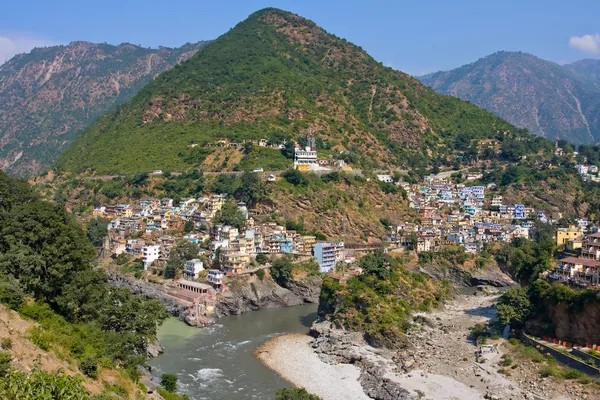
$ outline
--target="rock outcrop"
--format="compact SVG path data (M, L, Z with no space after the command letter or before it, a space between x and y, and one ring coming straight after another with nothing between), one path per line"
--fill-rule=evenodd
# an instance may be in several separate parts
M283 287L287 289L304 300L305 303L318 303L321 290L321 286L324 280L319 276L311 276L298 280L291 280L285 283Z
M600 344L600 310L600 303L596 301L592 301L581 305L581 307L575 311L570 307L573 305L563 301L556 304L547 301L545 305L545 310L544 317L536 320L529 321L527 325L527 331L540 336L544 335L548 335L577 344L584 345L587 343L596 344ZM553 332L548 331L549 326L553 328Z
M449 267L444 267L433 263L429 263L419 267L417 271L425 274L436 280L447 280L457 287L470 287L483 285L497 287L504 287L516 284L509 276L501 271L497 266L478 269L465 270L455 266Z
M392 359L392 354L387 351L368 346L364 341L361 333L337 329L333 327L330 322L315 322L311 328L311 335L315 337L311 345L324 362L335 364L341 363L357 365L361 372L359 381L366 395L377 400L406 400L411 399L409 392L398 383L391 379L391 373L397 369Z
M294 293L290 290L277 285L274 281L265 277L262 281L256 275L241 275L233 278L229 286L229 290L218 294L215 309L215 316L220 317L230 315L239 315L254 310L294 306L300 305L305 303L304 298Z
M181 320L185 320L189 313L186 308L186 307L167 295L162 289L160 285L155 284L138 280L116 273L110 273L108 277L108 282L111 286L130 290L133 294L142 295L150 299L155 299L161 302L170 314Z

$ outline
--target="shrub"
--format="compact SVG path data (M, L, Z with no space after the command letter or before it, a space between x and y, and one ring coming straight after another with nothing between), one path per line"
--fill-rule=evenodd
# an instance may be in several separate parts
M264 265L268 262L268 257L266 254L260 253L256 256L256 260L259 264Z
M173 393L177 391L177 383L178 379L176 375L167 373L164 373L161 377L161 381L160 383L163 388L169 392Z
M265 271L262 269L258 269L256 272L256 276L262 281L264 279L265 275Z
M309 393L303 388L286 388L280 389L276 392L275 400L321 400L320 397Z
M12 348L12 339L9 337L4 337L0 342L0 347L5 350L8 350Z
M98 374L98 363L96 359L92 357L87 357L87 358L81 361L79 365L79 367L82 373L91 378L96 378Z
M582 378L583 374L579 371L574 369L566 369L563 373L563 378L571 380L578 379Z
M7 375L10 370L12 357L10 353L6 352L2 351L4 352L0 352L0 377L3 377Z

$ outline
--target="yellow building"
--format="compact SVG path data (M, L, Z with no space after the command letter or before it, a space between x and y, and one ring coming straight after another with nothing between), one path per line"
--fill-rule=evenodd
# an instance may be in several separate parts
M574 225L571 225L567 228L558 228L555 234L556 245L561 247L566 245L570 241L581 237L582 233L580 228Z

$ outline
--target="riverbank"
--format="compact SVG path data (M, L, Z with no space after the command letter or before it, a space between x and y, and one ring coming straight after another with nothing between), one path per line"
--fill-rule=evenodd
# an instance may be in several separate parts
M461 295L441 309L418 316L412 330L408 335L409 347L402 352L393 352L374 348L366 344L359 334L333 328L328 322L313 323L312 332L314 339L308 336L288 335L271 339L256 351L257 358L296 386L302 387L326 400L344 398L340 393L348 393L358 399L371 398L389 400L426 398L441 399L526 399L534 397L496 371L493 359L483 366L475 362L474 354L477 347L469 340L469 328L478 323L486 322L495 316L495 303L497 295L478 294L469 296ZM345 373L332 373L339 370Z
M289 334L272 338L255 350L255 354L263 363L276 372L283 378L295 386L304 387L311 393L317 394L325 400L336 400L340 399L357 400L368 400L369 398L364 392L359 382L360 372L357 367L349 364L340 364L334 365L323 362L311 347L312 338L306 335L298 334Z

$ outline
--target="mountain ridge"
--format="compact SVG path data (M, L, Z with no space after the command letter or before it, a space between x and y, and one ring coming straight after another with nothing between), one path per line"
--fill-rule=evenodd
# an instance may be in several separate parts
M59 169L74 172L90 169L100 173L134 173L153 169L184 170L201 164L195 161L195 149L222 137L237 141L263 138L277 132L295 140L310 129L335 149L356 152L370 165L389 165L405 162L416 153L429 157L443 153L445 137L460 132L485 136L516 128L479 108L451 97L438 95L409 75L384 66L358 47L325 31L313 22L290 12L269 8L256 12L211 43L189 60L160 75L118 110L103 117L65 152L57 164ZM137 149L129 156L126 149ZM161 141L161 147L151 144Z
M576 143L594 143L600 139L600 121L597 114L600 109L600 88L591 81L586 80L583 72L576 73L577 67L562 66L550 61L543 60L529 53L500 51L452 70L439 72L419 77L422 82L440 93L456 96L465 100L472 102L522 128L526 128L537 135L552 139L566 139Z
M67 45L36 48L28 53L18 54L0 66L0 167L14 175L29 176L42 172L49 167L64 148L84 131L96 118L130 98L147 82L164 70L194 54L206 42L190 43L174 49L163 47L156 49L148 49L128 43L118 45L100 44L83 41L74 41Z

